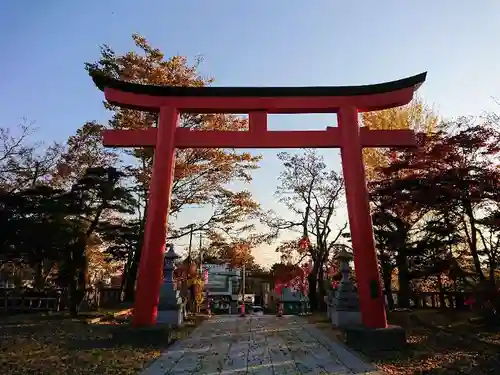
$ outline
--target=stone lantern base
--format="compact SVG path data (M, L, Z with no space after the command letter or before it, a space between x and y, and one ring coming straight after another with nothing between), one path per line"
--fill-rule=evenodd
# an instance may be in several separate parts
M350 327L359 326L361 323L361 315L359 311L344 311L332 310L331 314L331 318L332 324L336 327Z
M345 249L337 254L336 258L339 262L340 270L343 277L331 297L330 314L331 321L334 326L340 328L349 327L353 327L361 325L361 317L358 293L349 277L349 269L350 271L349 261L353 259L352 254L348 252Z
M172 286L166 283L162 285L160 293L160 301L158 307L157 320L157 324L167 324L173 327L178 327L183 325L184 321L184 315L182 299L178 290L172 289Z
M340 284L332 300L332 304L330 308L330 316L332 324L336 327L342 328L343 327L352 327L361 325L361 317L358 294L357 294L351 281L346 277Z

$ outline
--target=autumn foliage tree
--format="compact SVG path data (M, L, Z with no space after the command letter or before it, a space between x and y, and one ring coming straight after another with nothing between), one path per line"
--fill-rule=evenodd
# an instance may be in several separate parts
M119 160L117 154L113 150L105 148L102 144L102 132L105 128L96 122L87 122L77 129L76 133L68 138L53 170L51 178L51 185L59 187L69 187L85 175L86 171L90 168L101 167L111 167L116 166Z
M361 117L361 121L362 125L372 130L386 130L411 129L419 133L429 134L435 130L439 124L440 120L432 108L427 105L422 99L417 97L406 106L392 108L381 111L362 112ZM376 178L380 168L388 165L397 152L396 150L383 149L379 148L364 148L363 155L366 176L369 181Z
M461 276L462 281L466 282L472 268L478 281L488 279L491 284L496 284L494 272L498 263L495 234L494 219L500 196L500 171L498 167L499 134L495 125L487 121L478 124L468 117L444 124L437 132L429 134L419 134L419 147L402 152L387 166L379 169L380 178L372 183L370 187L372 198L377 208L374 214L374 224L379 247L383 250L387 258L391 258L398 274L400 293L398 300L407 305L412 282L430 276L436 276L440 281L443 274L452 277Z
M178 214L187 207L200 207L204 206L213 208L212 213L209 217L184 227L175 225L175 220L170 220L168 233L171 239L179 238L191 232L194 224L194 232L201 231L220 234L230 232L234 235L247 231L249 227L245 223L249 217L258 210L258 205L246 191L234 192L227 188L227 183L238 180L246 182L251 181L251 171L257 168L260 157L233 150L215 149L188 149L176 151L175 176L172 191L170 210L170 218L175 219ZM85 64L89 72L102 74L122 80L144 84L199 87L209 85L213 80L202 77L198 72L199 58L192 66L185 57L177 56L166 58L162 51L152 46L141 36L134 34L132 38L138 51L117 55L111 47L103 45L99 61ZM136 148L131 151L124 151L134 160L127 168L137 203L137 212L143 229L154 152L153 148ZM233 115L211 114L185 114L181 114L181 127L199 130L242 130L248 127L247 120ZM149 113L119 108L104 103L113 114L108 126L114 129L145 129L156 125L157 115ZM138 248L134 250L133 265L128 276L130 285L134 285L140 252L140 243Z

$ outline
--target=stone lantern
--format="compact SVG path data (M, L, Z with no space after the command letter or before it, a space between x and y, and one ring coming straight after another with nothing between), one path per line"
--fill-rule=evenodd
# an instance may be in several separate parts
M174 283L174 279L175 261L180 257L175 252L173 245L169 245L164 257L163 271L164 279L160 292L157 319L157 324L168 324L175 327L182 325L184 317L182 299L179 292Z
M339 262L339 266L342 277L334 296L333 297L333 303L331 309L331 319L334 326L343 327L357 326L361 324L361 318L358 295L353 284L349 278L349 274L350 268L349 263L353 258L352 254L344 249L338 253L335 259Z

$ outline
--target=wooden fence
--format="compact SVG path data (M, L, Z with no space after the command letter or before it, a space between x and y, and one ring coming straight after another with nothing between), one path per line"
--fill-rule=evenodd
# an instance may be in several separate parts
M21 293L15 290L3 289L5 290L0 290L0 313L7 314L31 312L36 312L59 311L61 304L61 293L58 291L40 291L42 292L26 291Z
M473 294L465 292L421 292L417 293L413 293L410 298L411 306L412 308L435 309L453 309L460 310L469 309L464 302ZM398 306L397 302L397 293L392 293L395 301L395 305Z
M31 312L56 312L65 309L65 291L62 289L52 289L41 291L22 290L10 289L0 289L0 314L11 314ZM111 308L119 305L121 301L121 292L120 288L103 287L98 289L94 288L87 290L82 302L81 310L92 310L103 307L107 308Z

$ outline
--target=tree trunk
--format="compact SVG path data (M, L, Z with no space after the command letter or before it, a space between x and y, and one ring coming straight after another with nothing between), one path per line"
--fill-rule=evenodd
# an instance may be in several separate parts
M470 227L470 238L469 245L471 254L473 261L474 267L478 275L480 280L484 281L486 278L484 274L481 266L481 262L478 253L477 248L478 236L477 229L475 225L475 221L474 214L471 203L468 201L463 202L466 215L467 215Z
M312 311L317 311L318 309L318 295L317 291L318 273L318 266L316 262L314 262L314 264L313 268L311 272L308 276L309 290L309 298L310 306Z
M76 269L75 252L73 248L69 250L70 254L67 264L67 277L68 299L68 308L71 316L76 317L78 313L79 307L77 292L78 292L78 277Z
M497 263L494 258L490 258L489 261L489 278L490 284L494 289L496 285L496 276L495 272L497 269Z
M387 298L387 303L390 310L394 309L394 299L392 293L392 268L391 266L386 264L382 264L382 275L383 283Z
M324 277L324 273L322 268L319 268L318 282L319 296L319 302L318 300L319 307L321 311L326 311L326 304L324 300L324 298L326 295L325 284Z
M392 275L394 268L390 262L390 258L386 255L385 250L379 249L378 256L381 268L381 275L384 288L387 299L387 305L390 310L394 309L395 305L392 290Z
M34 281L33 285L35 289L43 289L44 285L44 280L43 273L44 275L43 268L44 270L43 261L42 259L40 262L35 265L34 266Z
M438 282L439 296L440 306L441 308L445 308L446 307L446 303L443 285L442 282L442 276L440 273L438 276Z
M133 255L131 264L129 270L126 275L126 284L124 294L124 302L133 302L135 297L135 288L141 254L144 240L144 232L146 220L145 212L147 211L147 201L141 219L140 231L138 243Z
M404 250L400 250L397 255L398 279L399 284L398 299L398 306L401 308L410 308L410 282L411 280L407 262L408 260Z
M69 294L69 308L71 316L76 316L79 311L81 303L85 295L87 280L87 258L85 253L86 245L86 238L84 237L71 247L70 252L70 258L68 263L69 279L69 284L68 288Z
M68 291L69 299L68 303L69 307L70 314L72 317L76 317L78 313L78 309L79 305L77 300L77 282L75 278L71 277L69 281Z
M123 297L124 302L133 302L135 297L135 287L137 276L141 250L139 247L134 253L132 258L131 263L125 275L124 299Z

